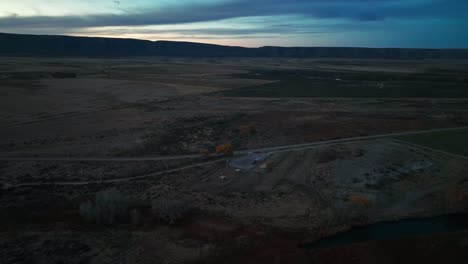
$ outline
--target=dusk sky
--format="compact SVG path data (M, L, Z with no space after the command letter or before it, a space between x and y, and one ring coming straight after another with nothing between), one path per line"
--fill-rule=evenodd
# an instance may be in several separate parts
M460 48L468 48L468 1L464 0L123 0L117 1L107 0L0 0L0 32L15 33L48 34L134 38L153 40L166 40L189 41L254 47L261 46L344 46L391 47Z

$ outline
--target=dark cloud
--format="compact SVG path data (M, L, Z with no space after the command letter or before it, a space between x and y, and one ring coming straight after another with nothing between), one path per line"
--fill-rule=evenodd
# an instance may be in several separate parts
M293 14L311 18L337 18L355 21L378 21L390 18L420 19L424 18L464 19L468 8L468 1L445 0L315 0L232 0L223 3L213 4L188 4L178 8L160 9L117 15L62 16L62 17L35 16L31 17L23 17L13 16L0 18L0 28L26 27L31 28L44 28L49 27L75 28L109 26L127 26L173 24L210 21L232 18L255 16L264 16L287 15Z
M225 0L221 2L208 4L190 3L176 7L155 9L141 8L136 11L127 11L122 14L50 17L44 16L22 17L12 13L7 17L0 18L0 31L15 33L87 35L92 36L136 36L148 39L206 39L216 43L221 39L233 39L238 43L265 44L270 45L279 43L308 46L318 42L333 46L339 45L385 47L412 47L457 48L468 47L468 38L466 37L468 1L458 0ZM199 25L168 27L136 27L150 25L171 25L195 22L207 22L246 17L254 17L230 23L224 22L216 23L216 28ZM239 23L242 27L234 27Z

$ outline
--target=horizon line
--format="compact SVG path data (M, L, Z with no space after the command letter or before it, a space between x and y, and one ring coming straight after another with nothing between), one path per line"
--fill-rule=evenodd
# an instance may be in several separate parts
M88 38L107 39L122 40L145 41L154 43L161 42L186 43L217 46L224 47L240 48L249 49L274 48L345 48L368 49L396 49L419 50L468 50L468 47L464 48L434 48L420 47L416 48L412 47L411 48L405 47L381 47L359 46L280 46L270 45L250 47L246 46L227 45L211 43L203 42L196 42L177 40L155 40L135 38L119 37L92 36L82 35L55 34L33 34L19 33L1 32L0 30L0 34L12 35L33 36L61 37L80 38Z

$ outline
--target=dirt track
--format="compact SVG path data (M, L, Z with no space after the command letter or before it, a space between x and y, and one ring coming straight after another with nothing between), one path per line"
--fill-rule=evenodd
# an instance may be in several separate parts
M5 189L19 187L43 186L48 185L72 186L94 184L103 184L123 182L152 177L168 173L175 172L191 168L198 167L215 163L217 163L227 160L223 158L217 160L199 163L191 165L188 165L172 169L161 171L143 175L132 177L114 179L104 180L85 181L65 182L52 182L30 183L23 183L15 185L4 186Z
M238 155L246 154L250 152L268 153L270 154L286 151L313 148L313 147L333 144L358 141L391 137L397 136L421 134L426 133L433 132L450 131L463 129L467 129L468 125L463 127L447 128L405 132L384 134L349 138L297 144L292 144L288 145L244 150L237 151L233 154ZM186 154L180 155L146 157L111 157L107 158L97 157L80 158L72 157L62 157L40 158L3 157L0 157L0 161L123 161L121 162L130 161L153 161L176 160L180 159L197 158L201 156L198 154Z
M418 131L386 134L370 136L349 138L319 142L299 144L266 148L237 151L234 155L241 155L250 152L264 152L269 154L282 153L280 152L303 150L324 146L365 140L378 139L395 136L419 134L430 132L447 131L463 129L468 127L459 127L457 128L438 129L432 130ZM216 160L187 165L171 169L138 176L104 180L64 182L52 182L30 183L23 183L14 185L4 186L4 188L9 188L31 186L58 185L66 186L96 184L123 182L152 177L168 173L175 172L187 169L216 163L227 160L227 158L216 159ZM123 158L28 158L24 159L18 158L0 158L1 161L151 161L172 160L201 157L198 155L178 155L174 156L165 157ZM435 150L429 148L421 147L429 150L441 152L441 151ZM453 155L454 154L443 152L445 154ZM466 158L466 157L455 155L461 158ZM418 144L414 146L420 147Z

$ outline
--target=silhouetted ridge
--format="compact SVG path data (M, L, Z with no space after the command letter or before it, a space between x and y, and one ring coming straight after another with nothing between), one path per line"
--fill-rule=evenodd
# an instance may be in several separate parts
M387 48L359 48L337 47L277 47L269 46L257 48L250 48L226 46L188 42L154 41L128 39L60 36L40 35L29 35L0 33L0 55L5 56L60 56L109 57L151 56L194 57L294 57L317 58L353 58L376 59L468 59L468 49L409 49Z

